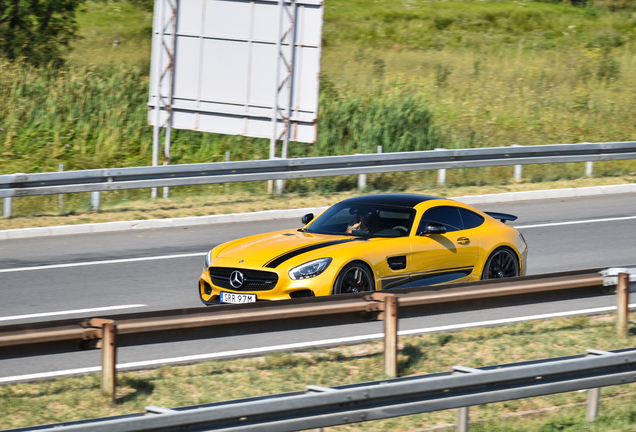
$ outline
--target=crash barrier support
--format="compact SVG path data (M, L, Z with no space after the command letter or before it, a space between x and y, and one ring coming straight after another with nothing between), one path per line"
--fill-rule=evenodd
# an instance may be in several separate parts
M636 348L611 351L594 351L579 355L474 368L455 366L452 371L333 387L309 386L303 391L168 409L160 407L147 407L146 412L39 426L37 430L62 430L72 432L174 432L188 430L243 431L248 432L315 430L321 428L452 409L459 409L457 431L468 431L469 406L473 406L581 390L597 389L602 387L636 382ZM28 432L34 427L12 430L12 432ZM597 397L597 392L591 391L590 398ZM598 408L598 398L593 404Z
M116 373L116 360L117 346L116 342L117 336L117 328L115 322L109 322L103 324L102 331L103 335L102 340L101 352L102 364L102 371L101 390L102 394L111 398L111 401L114 405L116 398L116 388L117 384Z
M616 291L617 299L617 332L620 337L627 338L629 331L629 280L629 274L625 273L619 273L618 278L618 282Z
M554 163L587 162L636 159L636 142L609 142L605 143L555 144L549 145L462 149L440 149L423 151L280 159L139 167L22 174L0 175L0 198L5 198L86 192L101 192L134 189L271 180L280 180L348 175L429 170L438 170L438 183L444 184L446 169L466 168ZM6 200L4 208L6 217L10 217L10 200ZM94 207L99 205L98 194L94 194L91 201Z
M468 432L469 428L469 407L461 407L458 410L457 415L456 432Z
M2 205L3 211L3 217L8 218L10 218L12 213L12 197L8 197L3 199L3 207Z
M588 390L588 396L586 416L586 422L594 422L598 417L600 402L601 388L592 388Z
M102 395L110 397L113 404L115 403L117 382L116 378L117 338L117 326L114 320L96 318L92 318L79 323L81 329L81 340L86 341L97 340L96 347L101 349L101 385L100 387Z
M621 337L626 338L629 333L629 296L630 292L636 292L636 267L607 268L599 273L604 277L603 286L616 286L616 299L617 309L616 316L617 334Z
M367 309L368 312L379 312L377 320L384 320L384 372L387 377L394 378L398 375L397 359L398 345L398 295L383 292L376 292L363 298L370 303Z

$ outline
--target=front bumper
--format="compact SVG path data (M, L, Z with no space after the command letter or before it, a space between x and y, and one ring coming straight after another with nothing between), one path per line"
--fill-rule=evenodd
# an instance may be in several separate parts
M201 301L206 305L221 304L219 300L221 291L240 294L255 294L257 301L274 301L300 297L319 296L331 295L334 282L338 272L337 268L330 266L321 274L313 278L297 280L292 280L287 273L287 269L281 270L273 270L272 272L278 274L278 280L276 284L273 288L266 290L257 290L253 291L244 289L237 290L226 287L222 287L214 284L208 268L204 269L199 279L199 293ZM238 269L236 270L251 270L262 271L262 268L250 268Z

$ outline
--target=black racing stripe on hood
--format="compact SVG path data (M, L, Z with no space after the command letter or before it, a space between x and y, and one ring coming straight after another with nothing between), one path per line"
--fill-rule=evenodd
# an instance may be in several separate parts
M324 242L303 247L296 249L281 255L273 259L266 263L263 267L271 268L275 268L284 262L288 260L301 254L305 253L319 249L336 245L364 239L345 239L341 240L337 240Z

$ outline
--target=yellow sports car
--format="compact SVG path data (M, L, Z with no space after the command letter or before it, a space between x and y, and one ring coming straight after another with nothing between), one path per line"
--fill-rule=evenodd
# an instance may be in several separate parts
M208 252L199 282L200 299L206 304L255 302L261 300L274 300L433 285L454 282L520 276L526 273L527 244L520 232L504 222L515 220L515 216L499 213L485 213L456 201L429 196L410 194L379 194L350 198L333 205L316 218L310 213L302 218L303 228L256 235L219 245Z

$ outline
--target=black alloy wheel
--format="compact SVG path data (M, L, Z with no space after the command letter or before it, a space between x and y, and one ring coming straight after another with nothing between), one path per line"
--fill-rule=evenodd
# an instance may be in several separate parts
M363 264L354 262L345 266L338 276L335 283L333 291L334 294L345 294L362 292L367 291L375 291L373 276L368 268Z
M494 251L487 261L482 276L482 280L515 277L519 276L519 262L514 252L506 248L501 248Z

